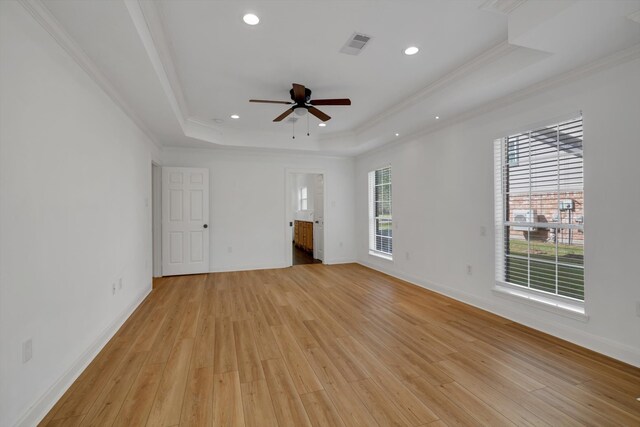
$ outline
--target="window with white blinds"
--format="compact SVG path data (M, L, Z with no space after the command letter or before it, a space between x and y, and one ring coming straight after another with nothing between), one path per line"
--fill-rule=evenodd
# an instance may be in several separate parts
M369 188L369 245L370 253L387 257L391 257L392 253L392 200L391 167L389 166L369 172L368 178Z
M308 191L307 187L303 187L299 189L298 196L298 210L307 210L308 208Z
M513 135L495 141L496 210L496 276L497 281L573 300L584 301L584 197L583 174L583 129L582 116L568 121Z

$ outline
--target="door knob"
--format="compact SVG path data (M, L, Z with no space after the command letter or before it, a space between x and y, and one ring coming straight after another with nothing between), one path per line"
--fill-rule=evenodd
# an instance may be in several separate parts
M207 229L205 228L208 228L208 226L209 225L205 224L204 223L203 228Z

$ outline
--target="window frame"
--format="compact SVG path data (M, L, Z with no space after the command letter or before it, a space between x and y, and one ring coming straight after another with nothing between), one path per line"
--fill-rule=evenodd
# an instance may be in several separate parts
M376 168L368 172L368 199L369 237L368 248L369 254L375 256L391 261L393 260L393 208L392 193L392 167L390 163L386 165ZM385 215L384 221L388 222L391 234L387 236L376 233L378 220L380 222L382 216L376 214L376 203L388 203L383 200L376 200L376 187L381 187L384 186L389 186L389 215ZM376 173L388 169L389 182L376 184ZM377 246L378 237L388 239L391 249L388 253Z
M304 211L308 210L308 187L304 186L305 187L300 187L298 193L298 210L300 211ZM304 192L304 197L303 195Z
M556 219L550 222L538 222L538 217L532 222L526 222L525 225L550 230L570 229L582 231L583 247L583 259L581 264L583 285L582 294L583 299L559 294L558 287L558 277L556 272L556 293L531 287L531 258L530 249L527 250L527 271L529 283L525 285L507 282L507 258L514 258L518 256L506 253L505 241L506 235L511 228L520 224L510 220L507 216L509 200L509 196L517 193L509 192L505 180L509 178L505 173L506 169L519 166L520 146L512 147L510 138L529 133L529 140L532 133L542 128L558 128L564 124L580 120L582 134L581 147L581 155L584 156L584 122L581 112L559 120L549 121L542 125L533 126L527 131L513 133L509 136L496 139L494 144L495 230L495 293L501 296L525 300L529 304L541 306L545 309L578 318L587 318L584 308L584 302L586 298L586 290L584 286L585 269L584 258L585 244L584 235L584 203L582 208L582 222L578 224L568 224L560 222ZM576 186L570 185L561 185L562 176L558 165L557 186L558 200L562 199L559 194L571 192L582 192L583 204L585 196L584 185L584 162L581 161L582 184ZM558 250L556 246L556 261L535 260L558 266L566 265L558 257ZM529 174L528 191L530 198L535 186ZM559 158L560 142L557 151L550 155ZM526 247L531 248L529 239ZM529 209L533 209L530 200ZM569 267L575 268L576 264Z

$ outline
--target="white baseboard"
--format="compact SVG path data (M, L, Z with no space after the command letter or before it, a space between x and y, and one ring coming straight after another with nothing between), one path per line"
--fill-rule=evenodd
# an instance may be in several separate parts
M96 338L92 344L67 370L19 419L14 426L19 427L32 427L37 425L45 416L90 363L104 347L136 309L144 300L148 296L152 289L148 288L143 290L125 310Z
M352 258L340 258L336 259L332 259L324 261L323 262L324 264L329 265L342 264L357 263L358 261Z
M210 273L245 271L254 270L277 269L290 267L291 266L284 263L261 263L259 264L233 265L229 266L222 266L211 268ZM330 259L322 262L327 265L335 264L356 263L357 261L352 258L340 258L338 259Z
M640 367L640 350L634 347L562 324L546 322L521 312L516 309L509 309L490 299L480 297L442 285L434 283L404 274L390 268L386 268L361 260L358 263L372 269L400 279L412 284L450 297L457 300L516 322L562 339L634 366Z
M223 266L211 268L210 271L211 273L224 272L229 272L244 271L255 270L274 269L285 268L289 266L284 264L270 263L262 263L260 264L234 265L230 266Z

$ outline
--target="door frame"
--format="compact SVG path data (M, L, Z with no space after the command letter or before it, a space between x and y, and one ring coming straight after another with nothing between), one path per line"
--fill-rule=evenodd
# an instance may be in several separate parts
M181 263L179 267L169 268L170 245L170 241L165 239L170 232L170 228L168 224L169 218L163 215L162 224L162 231L163 235L162 244L162 273L169 276L208 273L210 270L210 257L211 229L209 228L211 212L210 211L210 188L211 182L210 173L210 169L206 167L192 167L172 166L162 165L162 209L163 213L169 212L169 207L171 202L170 198L164 198L171 190L171 186L169 181L171 170L179 170L184 174L196 171L202 172L204 180L202 181L203 187L207 189L203 193L202 207L206 212L202 219L202 229L198 227L198 231L205 229L202 233L204 242L202 247L203 253L202 264L198 263L199 268L194 267L194 264L189 261ZM190 240L183 239L183 260L185 254L191 253L184 250L189 244ZM181 182L182 189L192 183L187 183ZM182 209L190 203L185 204L185 197L182 200ZM196 230L189 230L189 225L185 231L191 234ZM184 219L182 223L187 222Z
M152 277L162 277L162 166L158 162L152 161L152 180L151 199L152 221Z
M320 168L285 168L285 205L284 232L285 240L284 251L285 261L284 265L290 268L293 264L293 253L292 249L293 231L293 226L288 225L294 221L291 214L292 198L292 176L295 174L319 174L323 175L323 200L324 210L323 214L324 218L323 234L324 258L323 263L327 264L328 255L327 244L327 234L328 225L327 216L328 206L327 202L328 198L327 184L328 178L327 170Z

